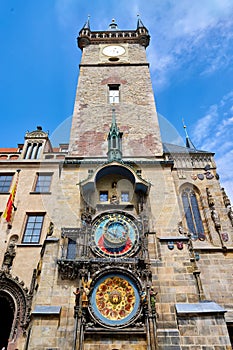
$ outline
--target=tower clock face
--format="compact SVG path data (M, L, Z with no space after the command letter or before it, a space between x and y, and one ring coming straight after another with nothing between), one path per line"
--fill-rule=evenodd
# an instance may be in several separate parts
M94 223L92 230L92 245L97 253L103 256L116 257L120 256L129 255L135 247L137 241L139 236L138 229L135 223L128 217L122 214L118 213L110 213L102 216Z
M104 47L102 51L104 55L112 57L115 57L123 55L125 52L125 48L123 46L117 45L110 45L105 47Z

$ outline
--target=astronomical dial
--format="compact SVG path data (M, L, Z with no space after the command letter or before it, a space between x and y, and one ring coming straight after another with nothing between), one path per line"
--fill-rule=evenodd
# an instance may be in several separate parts
M121 245L125 243L127 241L129 232L129 228L125 221L120 218L116 221L109 221L104 228L104 240L108 241L111 245L112 242L113 246L115 245Z
M92 245L97 253L103 256L110 256L115 257L127 255L131 253L137 241L139 236L138 229L136 225L133 220L126 216L122 214L118 213L111 213L109 214L105 214L95 221L92 231Z

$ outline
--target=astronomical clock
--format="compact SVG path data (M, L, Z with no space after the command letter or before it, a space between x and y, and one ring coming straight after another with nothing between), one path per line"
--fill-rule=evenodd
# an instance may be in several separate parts
M139 232L138 228L133 219L126 215L121 213L106 213L108 214L101 215L94 223L92 227L92 241L91 245L94 253L95 253L99 256L108 257L118 257L131 256L138 250L139 246Z
M142 316L143 310L141 300L143 292L143 287L139 279L139 275L135 274L137 262L137 256L141 249L141 226L134 216L121 211L113 211L100 214L93 220L91 229L90 240L90 247L93 257L93 264L97 270L95 274L91 285L88 311L91 319L100 327L110 328L114 327L123 328L129 326Z
M81 184L82 200L83 209L81 213L82 227L74 232L71 230L63 233L68 239L67 259L59 261L61 277L76 280L77 284L75 314L85 325L85 333L100 332L130 332L133 328L133 332L145 333L148 310L148 303L150 299L151 274L148 255L148 221L147 216L143 208L150 185L130 167L128 165L113 161L98 169Z

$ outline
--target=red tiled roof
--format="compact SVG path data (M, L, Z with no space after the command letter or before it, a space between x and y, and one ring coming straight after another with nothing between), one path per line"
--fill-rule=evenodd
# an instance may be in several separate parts
M18 151L18 148L0 148L0 153L14 153Z

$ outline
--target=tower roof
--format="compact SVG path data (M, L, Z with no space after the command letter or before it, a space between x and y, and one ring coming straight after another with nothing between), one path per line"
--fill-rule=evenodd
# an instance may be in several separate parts
M192 142L188 134L186 125L184 123L184 119L183 122L183 126L185 131L186 139L186 146L187 148L196 150L196 148Z
M86 29L90 30L90 15L88 15L88 18L84 25L82 29Z
M139 17L137 23L137 28L134 30L123 30L119 29L115 19L113 19L109 26L107 30L97 31L93 31L90 29L89 16L88 19L80 31L77 39L79 48L82 50L85 47L92 44L104 44L127 43L133 43L131 44L137 43L145 47L149 46L150 38L149 33L147 29L143 24Z
M140 18L139 14L136 16L138 17L137 24L137 29L141 28L145 28L145 27Z
M108 30L111 31L115 31L119 30L118 27L118 26L114 18L113 17L111 24L110 22Z

